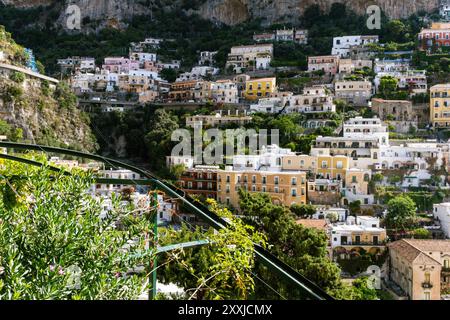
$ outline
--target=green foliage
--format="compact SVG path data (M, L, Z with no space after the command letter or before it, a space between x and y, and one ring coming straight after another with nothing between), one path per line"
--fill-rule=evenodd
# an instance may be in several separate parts
M432 233L428 230L424 228L420 228L413 230L413 237L417 239L432 239Z
M291 204L290 211L293 213L298 217L309 217L316 213L316 210L314 206L309 204L293 204L292 206Z
M21 72L14 72L10 75L10 79L15 82L19 84L23 83L25 80L25 75Z
M175 81L177 77L177 71L173 69L171 69L165 68L167 69L163 69L160 73L161 78L169 82L175 82Z
M127 274L132 268L142 264L152 258L153 254L151 250L145 250L145 232L150 227L145 218L128 216L127 208L118 205L119 198L114 200L114 209L106 219L101 219L102 206L98 201L91 197L87 191L93 182L89 173L79 172L72 176L56 174L45 168L27 168L23 165L6 161L1 169L0 192L0 287L0 299L51 299L55 300L68 299L80 300L100 299L136 299L145 289L144 282L147 275ZM123 249L126 244L128 250Z
M173 145L171 138L172 132L178 128L178 121L177 117L170 114L163 109L159 109L155 111L154 122L150 124L150 129L145 136L145 141L149 154L155 161L154 166L156 167L160 167L164 166L164 156L171 154L171 149Z
M55 97L58 103L60 108L65 109L74 110L77 106L77 99L75 95L71 90L67 84L63 82L60 82L57 87L57 88L55 92Z
M207 203L212 211L220 216L229 220L232 227L218 231L210 229L204 233L200 227L191 232L185 227L179 231L167 229L163 235L161 241L168 244L186 242L201 239L205 239L209 241L208 245L166 255L164 261L168 262L164 267L162 278L164 282L177 284L187 290L187 298L206 299L245 299L254 292L254 280L252 274L254 266L254 260L253 247L255 243L265 246L265 237L259 233L255 231L253 227L246 225L239 219L233 217L230 211L221 207L213 199L208 199Z
M385 222L387 227L392 229L407 230L413 226L415 222L416 212L416 205L414 201L410 197L406 195L401 195L392 199L388 203L388 211L386 215Z
M339 268L328 259L326 249L328 241L325 233L311 228L307 228L301 225L295 223L294 214L287 208L282 206L274 205L267 194L261 193L253 194L240 190L240 207L243 213L247 217L245 221L267 236L267 242L272 245L270 249L272 253L321 287L327 290L331 290L340 286ZM283 282L278 281L276 277L271 273L264 269L260 268L259 272L265 276L274 288L284 296L288 298L295 298L295 293L290 291ZM263 288L259 288L256 293L258 297L271 297L272 293Z
M20 101L20 100L23 95L23 89L18 85L9 85L5 87L7 88L6 89L2 96L3 101L7 103L13 102L16 101Z

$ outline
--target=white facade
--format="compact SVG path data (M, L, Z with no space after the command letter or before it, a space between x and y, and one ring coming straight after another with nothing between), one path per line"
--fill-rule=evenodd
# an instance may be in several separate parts
M404 72L410 69L410 61L400 60L382 60L376 59L375 62L374 67L374 71L375 73L386 72Z
M211 95L214 100L219 103L223 103L234 104L239 103L239 95L237 85L233 81L229 80L219 80L221 81L211 82Z
M206 65L213 65L215 60L215 56L217 53L217 51L212 52L210 51L202 51L201 53L200 51L200 56L199 63L197 63L201 66Z
M411 92L411 94L423 93L427 93L428 86L427 85L427 78L425 70L409 70L402 72L378 72L374 80L375 88L376 93L383 77L395 77L398 81L398 87L401 89L409 89Z
M283 96L266 98L260 99L257 104L250 105L250 112L273 113L277 113L282 111L285 113L304 113L309 114L331 112L336 112L336 107L333 101L333 97L327 92L323 86L313 86L315 87L304 88L303 94L297 95L290 93Z
M385 233L385 229L376 227L367 227L363 225L351 224L334 224L331 229L331 247L333 248L344 245L357 245L357 243L353 243L352 236L355 234L372 233L373 235L371 241L374 245L375 244L380 241L380 235Z
M186 169L190 169L194 167L194 160L192 156L167 156L166 159L166 165L167 167L171 167L177 165L184 165Z
M387 146L383 147L380 153L380 162L381 166L375 169L391 169L408 168L408 173L400 184L404 187L414 186L417 187L423 184L425 180L431 179L431 175L429 171L429 159L434 158L435 160L434 168L440 169L448 158L449 144L425 143L409 143L396 146ZM445 177L443 175L440 180L443 182Z
M366 45L369 43L378 43L378 36L365 36L357 35L353 36L334 37L333 42L332 55L338 55L344 58L349 57L351 48L353 46L357 46Z
M370 228L379 228L380 226L380 219L376 217L370 216L357 216L356 219L356 224L359 225Z
M441 229L447 238L450 238L450 203L446 203L434 204L433 207L433 214L434 218L439 220L441 227Z
M350 119L344 123L344 137L357 139L362 138L375 137L381 146L389 146L389 133L387 127L380 119L376 118L368 118L356 117Z
M206 66L195 66L197 67L193 67L191 71L180 74L178 78L177 77L176 82L194 80L200 80L204 77L208 75L215 75L219 73L219 69L217 68Z
M291 149L285 148L281 148L276 145L270 145L268 146L263 146L258 155L237 155L233 156L233 170L237 171L242 170L269 171L274 172L278 172L282 170L282 157L285 155L295 155L295 152L292 152Z
M337 217L337 221L341 222L345 222L347 217L347 209L335 207L322 207L318 206L316 209L316 213L312 215L312 219L326 219L331 220L331 217Z
M262 55L256 57L256 68L259 70L265 70L269 69L271 61L271 56L269 55Z

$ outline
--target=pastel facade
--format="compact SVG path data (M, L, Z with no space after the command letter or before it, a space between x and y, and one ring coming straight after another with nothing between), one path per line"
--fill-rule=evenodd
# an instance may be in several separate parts
M268 97L273 93L277 91L276 78L273 77L271 78L251 79L246 82L244 97L248 100L255 100Z
M351 105L363 107L368 105L372 95L372 83L366 80L362 81L350 81L342 80L335 82L335 97L346 102Z
M450 127L450 84L439 84L430 88L430 121L435 128L443 127L447 128Z
M338 55L331 55L327 56L314 56L308 57L308 71L311 72L317 71L321 71L325 72L325 74L335 75L338 71L339 61L340 60Z
M403 239L398 241L388 244L389 252L389 278L397 284L411 300L441 300L441 291L450 289L450 240L430 240L408 239Z

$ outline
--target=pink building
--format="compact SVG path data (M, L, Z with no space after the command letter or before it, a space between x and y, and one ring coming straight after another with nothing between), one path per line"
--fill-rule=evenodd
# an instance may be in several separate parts
M102 69L107 70L113 73L117 73L119 74L123 73L127 73L131 70L138 70L139 68L139 61L135 61L127 58L121 57L106 57Z
M338 71L339 59L340 61L339 56L331 55L327 56L314 56L308 57L308 70L309 72L322 70L326 73L324 74L329 74L333 75L337 73Z

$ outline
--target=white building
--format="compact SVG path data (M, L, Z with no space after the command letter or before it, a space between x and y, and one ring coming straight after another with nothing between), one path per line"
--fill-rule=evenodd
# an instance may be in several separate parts
M295 155L295 152L293 152L288 148L281 148L277 145L270 145L268 146L263 146L260 151L259 155L237 155L233 156L233 170L236 171L263 171L278 172L282 170L282 157L286 155Z
M115 170L111 169L109 170L99 170L98 175L103 178L111 179L115 179L136 180L141 179L140 175L136 173L126 169L119 169ZM131 186L127 184L126 185L122 184L94 184L92 187L93 194L100 196L105 196L110 197L113 193L117 193L121 191L125 188Z
M362 46L366 45L370 43L376 43L379 41L378 36L364 36L358 35L356 36L350 36L334 37L333 42L332 55L337 55L343 58L350 56L351 48L353 46Z
M439 11L440 16L445 20L450 20L450 1L448 0L440 0Z
M215 61L215 57L217 53L217 51L204 51L200 52L200 58L198 64L201 66L207 65L209 66L213 65Z
M167 167L171 167L177 165L185 165L183 166L187 169L190 169L194 167L194 160L192 156L191 155L187 156L175 156L171 155L173 156L167 156L166 159L166 165Z
M441 227L441 229L447 238L450 238L450 203L446 202L448 203L433 204L433 215L436 220L439 220Z
M392 145L383 147L380 154L380 164L374 168L384 170L389 169L393 170L402 169L407 169L407 174L401 183L401 186L406 187L412 186L417 187L423 184L432 177L429 168L432 162L430 162L433 158L434 168L438 170L445 166L446 159L448 159L449 145L429 142L425 142L421 143L408 143L395 146ZM444 180L445 176L441 176L441 184Z
M409 70L402 72L378 72L374 80L375 88L376 93L383 77L393 77L397 79L398 83L398 88L403 89L408 89L412 95L422 93L427 93L428 88L427 81L426 70Z
M176 82L195 80L200 80L209 75L213 76L218 74L220 70L217 68L206 66L195 66L197 67L193 67L191 71L180 74L178 78L177 77Z
M348 217L346 224L336 224L332 225L331 230L331 247L335 248L339 246L344 246L367 245L374 246L381 245L384 240L386 236L386 231L384 228L376 227L366 225L366 222L372 223L373 221L367 220L369 221L362 221L361 224L355 223L355 217Z
M260 55L256 57L256 62L255 62L257 70L265 70L269 69L270 65L272 59L270 55Z
M356 106L364 107L369 105L369 102L372 96L372 83L366 80L354 81L341 80L335 82L335 97L346 102L351 105Z
M404 72L410 69L410 61L408 60L399 59L395 60L385 60L375 59L374 68L374 72L377 74L381 72Z
M275 33L276 39L276 41L288 41L290 42L294 40L294 29L278 29L280 30L276 30L276 35Z
M330 112L336 112L336 107L333 101L333 96L321 85L307 88L304 89L302 94L298 95L294 95L290 93L276 97L264 98L259 100L257 104L250 105L250 112L277 113L282 111L285 113L301 113L310 114Z
M135 60L140 62L141 66L146 62L155 62L157 61L157 57L156 53L138 52L131 52L130 55L130 59Z
M230 80L219 80L211 83L211 96L214 101L218 103L235 104L239 103L239 95L237 85L236 83Z
M347 217L348 211L347 209L335 207L327 207L317 206L316 209L316 213L312 215L312 219L322 219L333 220L335 219L340 222L345 222Z
M344 123L344 137L357 139L360 138L364 138L368 137L375 138L377 139L381 146L389 146L389 133L387 127L380 119L376 118L365 118L358 116L350 119Z

